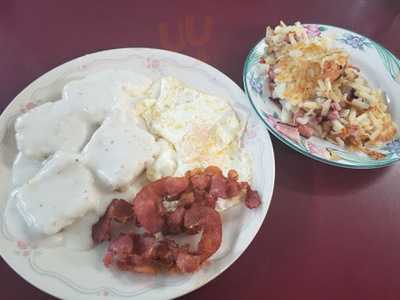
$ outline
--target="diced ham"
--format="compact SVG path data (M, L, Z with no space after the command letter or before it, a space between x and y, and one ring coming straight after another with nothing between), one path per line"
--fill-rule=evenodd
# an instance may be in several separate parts
M305 125L299 125L298 128L299 133L306 138L310 138L313 134L314 133L314 129L309 126Z
M341 111L342 108L340 104L336 102L332 102L331 104L331 108L335 111Z
M298 143L300 142L300 135L297 127L296 127L281 123L277 123L275 128L281 133L285 136Z
M271 67L268 71L268 77L272 82L273 84L275 79L275 74L272 68Z
M327 151L325 147L320 147L310 142L307 143L308 148L311 153L321 157L326 158L328 159L330 156L329 152Z
M327 116L328 120L332 121L337 120L340 116L338 111L336 110L329 112Z

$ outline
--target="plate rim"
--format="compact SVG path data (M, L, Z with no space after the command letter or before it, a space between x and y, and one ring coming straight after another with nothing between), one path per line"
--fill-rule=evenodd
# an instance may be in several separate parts
M290 148L308 158L328 165L347 169L362 170L375 169L387 167L399 161L400 161L400 157L389 159L380 163L378 159L376 163L353 165L331 160L317 156L307 151L305 151L299 147L288 138L285 137L269 124L265 120L258 110L250 93L246 78L250 63L250 59L256 51L256 49L259 45L264 43L264 38L261 38L251 49L248 53L243 66L242 79L245 93L253 109L256 113L258 117L267 128L270 133ZM329 27L353 33L375 43L390 53L398 60L400 59L384 46L372 39L366 36L342 27L321 23L302 23L302 25L313 25Z
M61 64L56 66L45 72L31 81L19 91L17 95L12 99L0 114L0 122L4 121L7 115L9 114L14 101L18 98L37 81L42 80L50 73L60 72L68 64L79 61L85 57L98 55L121 51L145 51L163 53L188 58L196 62L206 65L214 71L230 82L243 92L243 97L247 98L246 94L240 86L223 72L211 65L194 57L181 53L164 49L144 47L123 47L121 48L113 48L87 53L73 58L66 61ZM198 289L210 282L219 276L234 264L248 248L255 239L267 217L269 208L271 203L275 188L275 178L276 174L275 155L269 131L266 131L267 140L265 141L270 148L271 158L270 172L271 178L271 188L268 194L263 197L268 200L265 209L265 213L262 220L255 229L254 234L248 244L243 249L243 251L238 254L233 258L232 262L221 268L211 276L208 276L206 280L198 281L188 289L178 293L174 293L173 298L185 295ZM0 239L0 255L8 266L19 276L24 280L36 288L47 294L55 297L59 297L64 295L57 295L56 292L50 291L46 289L46 284L39 285L39 280L33 280L29 276L29 272L18 272L18 264L13 262L8 256L4 255L4 251L1 243L2 239ZM249 115L254 114L253 108L248 108ZM259 122L258 117L254 115L255 120ZM0 218L4 220L3 214ZM120 297L115 296L116 299ZM136 296L142 296L144 294ZM90 299L91 295L88 296Z

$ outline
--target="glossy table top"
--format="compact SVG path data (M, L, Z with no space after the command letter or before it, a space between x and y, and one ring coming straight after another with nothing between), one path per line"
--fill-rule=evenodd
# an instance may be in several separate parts
M260 231L248 249L234 265L212 282L184 297L188 299L207 299L212 298L245 299L400 299L400 163L384 169L372 170L347 170L328 166L304 157L272 138L276 157L276 185L268 215ZM2 0L0 4L0 104L1 110L31 81L56 66L81 55L104 49L127 47L150 47L170 49L199 58L221 70L241 86L242 66L248 51L263 36L266 24L277 24L282 18L287 24L299 20L305 23L323 23L344 27L368 36L381 43L400 57L400 0L381 0L293 1L286 0L266 1L203 1L196 4L190 1L41 1ZM52 298L21 279L0 259L1 299L47 299Z

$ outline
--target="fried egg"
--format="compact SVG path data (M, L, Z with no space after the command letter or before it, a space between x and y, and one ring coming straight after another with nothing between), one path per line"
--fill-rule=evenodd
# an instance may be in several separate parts
M196 168L201 168L210 165L217 165L226 173L231 169L236 169L240 176L241 180L250 180L250 165L248 155L241 147L241 138L245 125L245 120L240 120L238 116L227 100L188 87L182 82L172 77L164 77L150 88L151 96L138 104L136 110L137 114L143 117L150 132L172 144L173 150L165 148L161 150L159 158L151 168L150 176L156 174L161 165L160 159L162 155L167 159L174 157L176 168L170 168L170 172L160 171L156 177L171 175L179 176L184 175L186 171ZM166 150L169 154L165 155Z

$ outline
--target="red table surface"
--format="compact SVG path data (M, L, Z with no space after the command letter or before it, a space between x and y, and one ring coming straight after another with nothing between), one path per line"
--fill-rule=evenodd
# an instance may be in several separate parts
M189 299L223 298L234 299L400 299L400 164L377 170L348 170L328 166L304 157L272 138L276 161L276 180L274 194L266 220L253 242L239 260L220 276L205 286L185 296ZM221 70L241 86L242 66L248 51L264 34L265 26L284 20L288 23L296 21L331 24L347 28L375 39L399 56L400 52L400 0L381 0L291 1L287 0L265 1L212 1L195 4L191 1L32 1L0 0L0 104L2 109L31 81L56 66L81 55L104 49L127 47L147 47L164 48L180 52L199 58ZM0 265L1 299L47 299L52 298L21 279L2 259Z

